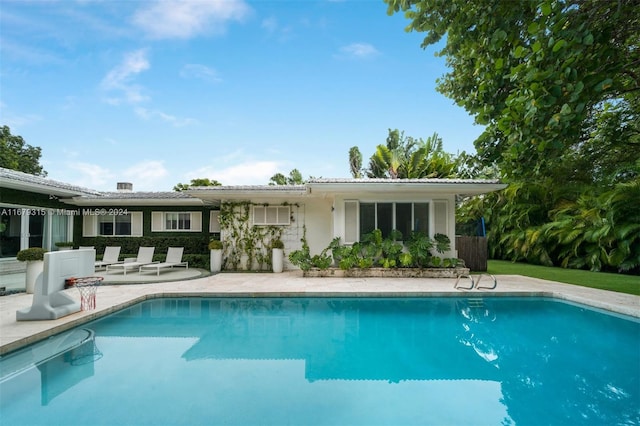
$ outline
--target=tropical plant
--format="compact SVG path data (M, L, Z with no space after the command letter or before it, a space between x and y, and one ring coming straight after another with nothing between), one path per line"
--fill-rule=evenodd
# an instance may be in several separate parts
M433 241L422 232L413 232L410 236L409 240L407 243L408 252L411 254L414 265L422 268L430 266L431 251L433 247Z

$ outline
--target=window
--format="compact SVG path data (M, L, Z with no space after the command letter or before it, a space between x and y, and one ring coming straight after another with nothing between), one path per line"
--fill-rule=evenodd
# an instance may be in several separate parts
M253 221L254 225L290 225L290 206L253 206Z
M122 236L131 235L131 217L130 213L125 215L100 215L98 221L98 235L103 236Z
M165 213L165 230L191 230L191 213Z
M202 212L152 212L152 232L163 232L167 231L172 232L198 232L202 230Z
M394 229L402 233L404 239L408 238L413 231L417 231L429 234L429 203L393 203L389 202L379 203L359 203L359 237L369 233L376 229L380 229L383 237L388 237ZM345 241L352 242L349 238L356 238L353 231L356 227L354 217L354 202L345 203Z
M133 212L128 214L108 215L110 214L96 215L87 215L83 217L83 236L87 237L92 236L142 236L142 212Z

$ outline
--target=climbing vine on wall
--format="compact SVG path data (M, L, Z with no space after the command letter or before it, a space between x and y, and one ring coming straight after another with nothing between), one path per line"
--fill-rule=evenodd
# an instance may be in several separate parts
M223 269L230 270L264 270L271 269L272 262L270 246L272 241L282 238L283 228L279 226L252 226L251 221L251 211L253 205L264 205L244 201L242 202L223 202L220 207L219 219L221 230L221 238L223 242Z

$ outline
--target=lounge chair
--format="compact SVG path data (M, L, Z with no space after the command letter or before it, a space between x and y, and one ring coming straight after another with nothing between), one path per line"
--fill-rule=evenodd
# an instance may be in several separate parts
M168 250L165 262L143 265L139 267L139 273L141 273L145 270L155 270L157 275L159 276L160 270L167 268L172 268L175 266L183 266L188 269L188 262L183 262L182 257L184 249L183 247L169 247Z
M100 261L95 261L95 269L101 268L105 268L109 265L117 264L123 262L118 260L120 254L121 248L120 246L109 246L105 248L103 259Z
M140 266L147 265L153 263L158 263L153 261L153 255L156 247L140 247L138 253L137 258L129 258L125 259L123 263L107 265L106 270L107 273L114 270L122 270L125 276L128 270L139 270Z

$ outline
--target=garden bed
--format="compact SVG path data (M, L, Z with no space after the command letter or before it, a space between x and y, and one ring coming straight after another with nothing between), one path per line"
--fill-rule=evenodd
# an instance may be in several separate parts
M361 278L368 277L391 278L456 278L461 275L468 275L470 271L469 268L462 267L448 268L373 268L353 268L344 270L339 268L330 268L326 269L312 268L303 272L303 277L357 277Z

